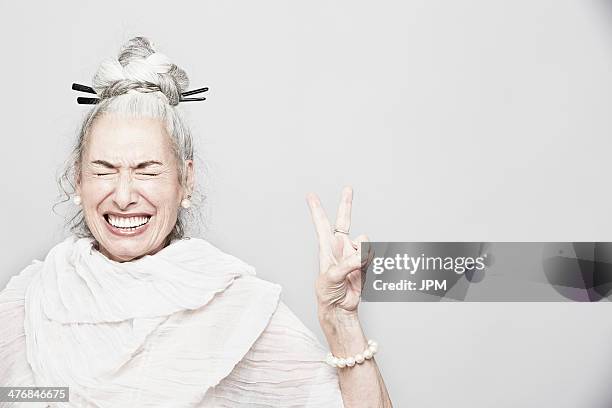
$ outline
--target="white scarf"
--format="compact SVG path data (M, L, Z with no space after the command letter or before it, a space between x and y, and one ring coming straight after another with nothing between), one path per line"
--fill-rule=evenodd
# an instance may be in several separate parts
M235 257L223 252L204 240L196 238L177 240L157 253L133 261L120 263L110 260L92 247L92 239L70 237L50 251L37 274L32 279L25 296L25 326L27 354L37 386L70 386L71 401L79 401L79 406L127 406L135 403L139 406L187 406L201 400L207 390L229 374L266 327L279 302L281 287L255 277L254 268Z

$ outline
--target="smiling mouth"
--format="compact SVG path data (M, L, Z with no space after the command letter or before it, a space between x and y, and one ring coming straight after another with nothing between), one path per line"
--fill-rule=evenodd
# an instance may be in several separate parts
M107 223L113 227L125 232L131 231L135 231L140 228L144 227L149 221L151 217L150 215L124 217L111 214L105 214L104 217Z

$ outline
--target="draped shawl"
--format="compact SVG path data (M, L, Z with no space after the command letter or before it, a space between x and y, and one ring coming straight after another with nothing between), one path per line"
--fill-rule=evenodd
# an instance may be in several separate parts
M70 403L40 403L40 407L280 407L288 406L343 407L336 371L324 363L325 348L280 299L281 286L256 277L254 267L222 251L203 239L191 238L176 240L157 253L128 262L112 261L95 249L91 239L71 236L51 249L43 262L35 261L10 280L5 290L0 293L0 386L70 386ZM13 404L0 402L0 407L9 407Z

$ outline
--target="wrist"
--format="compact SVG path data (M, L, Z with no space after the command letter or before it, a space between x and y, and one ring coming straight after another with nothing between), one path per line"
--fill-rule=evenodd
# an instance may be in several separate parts
M368 346L367 340L363 332L357 313L352 312L348 312L343 309L337 310L320 310L318 315L320 324L323 332L327 340L330 350L334 356L343 357L351 356L361 352Z
M323 329L334 327L349 327L356 326L360 324L359 318L357 310L353 311L348 311L338 307L318 307L318 319Z

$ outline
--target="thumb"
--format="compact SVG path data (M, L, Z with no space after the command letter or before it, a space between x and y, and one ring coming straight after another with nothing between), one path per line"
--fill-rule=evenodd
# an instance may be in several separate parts
M329 272L329 277L332 282L337 283L344 281L346 279L347 275L356 270L361 269L361 256L359 252L356 252L348 257L343 259L336 265L331 268Z

